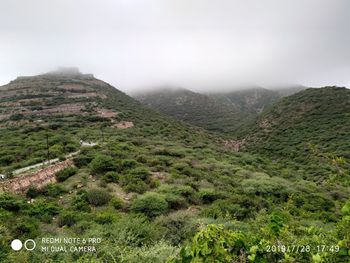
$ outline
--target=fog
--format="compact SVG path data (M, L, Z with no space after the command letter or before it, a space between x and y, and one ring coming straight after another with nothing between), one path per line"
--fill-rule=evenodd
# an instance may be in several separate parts
M300 84L307 86L322 86L329 85L350 86L350 1L346 0L172 0L106 0L102 1L80 0L0 0L0 84L4 84L20 75L34 75L49 71L59 66L75 66L85 73L91 73L126 92L166 85L183 87L198 91L226 89L256 85L267 87Z

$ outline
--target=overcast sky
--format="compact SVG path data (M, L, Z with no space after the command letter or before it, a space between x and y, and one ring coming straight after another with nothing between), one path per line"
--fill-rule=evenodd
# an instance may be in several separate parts
M218 89L248 85L274 86L278 85L299 84L310 86L339 85L350 87L350 0L344 0L93 0L0 0L0 84L4 84L19 75L32 75L49 71L59 66L78 66L82 72L91 73L122 90L129 92L142 88L163 85L180 86L196 90Z

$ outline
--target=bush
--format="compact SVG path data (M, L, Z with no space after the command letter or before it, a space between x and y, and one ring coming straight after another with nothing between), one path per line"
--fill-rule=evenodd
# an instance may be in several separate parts
M152 192L148 192L141 196L135 200L134 201L131 206L131 211L135 212L136 213L142 213L151 218L155 217L162 214L166 212L168 208L168 204L164 196L157 193Z
M116 221L118 217L117 213L112 211L107 211L109 210L101 212L96 215L95 220L98 224L110 224Z
M129 193L130 192L135 192L141 194L147 191L148 187L146 183L144 181L140 180L132 180L130 181L122 183L126 185L123 185L124 192L125 191Z
M178 186L173 189L173 193L183 195L181 196L187 197L191 196L194 192L193 188L192 187L187 185L182 185L184 186Z
M103 174L109 171L112 171L116 169L116 164L113 158L109 156L99 154L101 155L98 155L91 161L90 166L92 173L97 174Z
M118 173L110 171L104 174L106 175L103 176L103 180L108 183L113 182L113 183L117 183L119 179L119 177Z
M47 185L41 189L40 188L40 193L45 196L56 197L63 193L67 192L67 191L62 185L56 184L49 184Z
M217 193L215 189L209 188L204 188L199 190L199 196L202 202L205 204L211 203L216 200L220 198L222 196L218 193Z
M74 225L77 221L77 216L72 212L67 212L67 211L63 213L58 217L58 226L61 227L66 226L70 227Z
M103 189L92 189L87 192L86 196L89 203L90 204L94 206L101 206L106 204L110 201L111 197L109 193L108 193Z
M144 181L148 179L150 175L150 171L147 168L143 167L138 167L129 171L127 177L129 177L142 180Z
M184 197L170 193L167 193L165 196L165 198L168 203L170 209L172 209L177 210L181 208L185 208L187 205L186 199Z
M247 262L247 258L248 250L245 244L243 234L230 230L224 229L223 225L209 225L196 234L191 245L182 249L180 253L181 261L175 260L171 262Z
M55 175L58 182L62 182L66 180L70 177L76 174L78 170L76 167L68 167L56 173Z
M129 169L137 167L139 164L138 162L132 159L125 159L127 160L123 160L121 166L122 164L122 168L125 169Z
M149 246L136 247L131 249L127 251L123 251L120 258L129 263L140 263L138 262L147 263L159 263L168 262L169 258L171 258L179 253L179 248L171 245L163 240Z
M73 200L72 204L72 208L75 210L80 211L89 212L91 211L91 207L90 207L88 202L87 199L87 192L84 190L79 190Z
M59 207L58 205L53 203L40 202L38 203L36 202L28 208L28 215L32 216L46 223L50 223L52 221L52 217L55 215L59 214Z
M35 198L40 195L40 191L36 188L33 186L32 186L27 190L26 195L29 198Z
M24 201L24 200L17 197L11 195L7 193L5 193L0 195L0 208L1 208L8 211L16 212L20 210L26 206L27 205Z
M112 206L116 209L122 209L124 206L124 201L120 198L113 198L110 203L111 203Z
M160 227L156 225L149 221L147 217L138 215L127 215L114 223L108 229L109 233L108 234L116 243L123 246L127 246L138 247L142 245L151 244L160 239L161 235Z
M18 236L26 238L34 238L39 235L39 225L37 221L35 219L31 218L27 218L23 219L23 217L20 222L15 226L14 231L15 236Z
M172 243L170 244L177 245L182 244L186 240L187 240L195 234L197 230L196 217L192 212L181 210L182 211L177 211L168 215L164 216L159 216L155 221L155 223L164 229L164 238L168 241Z
M204 209L201 213L202 216L216 219L220 218L221 219L231 219L235 218L240 220L245 218L246 214L246 210L238 205L240 204L236 204L231 200L216 200L212 205Z

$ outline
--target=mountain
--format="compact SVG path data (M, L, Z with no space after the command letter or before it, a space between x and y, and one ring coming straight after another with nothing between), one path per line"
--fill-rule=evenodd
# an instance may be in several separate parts
M211 97L216 99L219 103L236 109L240 112L250 114L248 113L254 114L258 114L262 112L265 108L271 105L278 99L281 97L278 92L258 87L254 88L249 88L244 90L240 90L229 92L215 93L209 94Z
M228 127L227 123L233 123L238 117L238 112L235 108L220 103L209 96L181 88L165 88L135 95L135 98L145 105L157 111L181 121L183 121L213 131L224 132Z
M337 87L325 87L323 88L310 88L282 99L260 115L256 122L245 130L246 135L241 136L246 138L247 142L247 149L250 151L256 151L267 155L291 160L295 160L299 163L309 163L311 158L318 156L319 160L329 159L331 161L340 158L344 158L350 161L350 146L348 142L350 135L350 90L345 88Z
M309 160L309 169L300 169L297 159L286 162L277 161L271 154L253 151L239 152L233 151L228 139L157 113L105 82L73 68L63 69L36 76L21 77L0 88L0 262L189 262L189 258L197 253L198 240L211 251L213 242L230 246L219 251L230 262L246 262L254 258L258 262L277 262L286 257L283 251L268 251L267 246L276 246L300 239L303 244L317 244L322 237L322 244L329 246L337 240L341 253L320 254L329 262L345 262L348 251L347 242L347 201L350 196L347 183L350 176L342 170L319 164L317 159ZM14 239L25 240L32 239L37 245L33 251L14 251L10 246ZM209 103L209 109L226 112L211 98L186 92L197 101ZM289 253L295 262L311 262L315 254ZM314 180L314 169L317 165L319 172L332 173L333 180ZM335 97L339 108L347 107L342 89L341 98ZM177 102L183 105L195 108L186 97ZM63 243L70 238L77 237L76 243ZM330 108L331 117L339 110ZM52 244L49 238L64 242ZM346 132L337 133L340 141ZM298 117L294 114L286 117L292 120ZM297 106L298 112L309 107ZM346 114L336 118L340 123ZM286 109L295 110L290 104ZM253 103L257 109L262 105ZM47 248L50 253L43 252Z
M270 105L280 97L278 92L260 88L255 88L230 92L213 93L203 94L180 88L176 89L164 88L144 93L137 94L133 96L143 104L155 110L179 120L219 133L231 135L236 133L242 125L259 115L262 110Z

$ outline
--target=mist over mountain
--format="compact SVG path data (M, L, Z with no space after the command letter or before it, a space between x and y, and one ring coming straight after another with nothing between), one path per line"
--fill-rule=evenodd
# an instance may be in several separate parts
M0 0L0 263L7 263L88 263L327 263L350 263L350 89L350 0L146 0L108 0L104 1L68 0Z
M280 98L282 97L304 89L303 85L284 89L274 90L270 90L259 87L246 88L242 90L224 91L219 90L203 93L193 92L183 88L165 87L155 88L151 91L134 93L133 97L140 101L143 104L155 110L185 122L208 129L208 130L234 136L239 129L244 125L253 120L265 109L269 107Z

